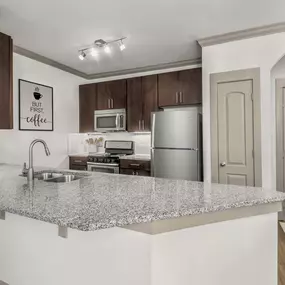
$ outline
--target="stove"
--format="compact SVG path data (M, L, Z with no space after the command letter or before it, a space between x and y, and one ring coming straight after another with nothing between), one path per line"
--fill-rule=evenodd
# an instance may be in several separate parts
M134 153L134 141L113 141L109 140L105 142L105 153L92 154L88 156L87 167L88 171L100 172L109 173L119 173L120 156L121 157L126 155L130 155Z

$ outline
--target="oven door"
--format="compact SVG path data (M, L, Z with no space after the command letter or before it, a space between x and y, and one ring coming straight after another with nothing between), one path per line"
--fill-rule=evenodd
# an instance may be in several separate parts
M88 161L87 165L87 169L88 171L97 172L106 173L115 174L119 174L119 166L117 164L113 164L95 163L89 163Z
M117 131L125 131L126 129L126 117L125 110L106 110L102 111L95 111L94 114L94 130L98 132Z

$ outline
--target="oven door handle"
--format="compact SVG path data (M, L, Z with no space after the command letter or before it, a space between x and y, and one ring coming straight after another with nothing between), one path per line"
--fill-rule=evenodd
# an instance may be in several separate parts
M117 164L111 164L97 163L89 163L88 161L87 165L90 166L98 166L102 168L110 168L119 167L119 165Z

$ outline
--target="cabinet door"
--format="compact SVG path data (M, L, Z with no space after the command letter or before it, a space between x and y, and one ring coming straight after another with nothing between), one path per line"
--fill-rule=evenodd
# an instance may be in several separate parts
M13 43L12 38L4 34L0 33L0 86L1 90L0 95L0 129L13 129L13 93L12 89L13 83L12 85L13 79L12 69L13 63Z
M74 170L79 171L77 170L82 171L87 171L87 165L83 166L85 165L81 165L71 164L70 166L70 170Z
M135 170L131 169L120 169L120 174L129 175L135 175Z
M141 76L136 78L132 78L127 80L127 130L130 132L141 131L142 127L142 111L143 107L142 86L142 80Z
M201 68L198 68L194 69L181 71L179 72L180 90L179 99L180 105L184 105L201 104L202 102L202 72Z
M178 72L172 72L170 73L159 74L158 77L158 107L174 106L179 104L178 92L180 91L179 88L179 81Z
M79 88L79 130L81 133L92 132L94 131L94 111L96 108L96 84L90 84L86 85L80 85Z
M143 176L152 176L149 174L152 174L148 171L143 170L129 169L120 169L120 174L128 175Z
M126 80L118 80L116 81L105 82L99 83L97 85L97 110L114 109L119 109L126 108Z
M151 129L151 113L158 110L157 95L157 75L150 75L152 76L148 76L142 77L142 86L143 106L142 131L150 131Z

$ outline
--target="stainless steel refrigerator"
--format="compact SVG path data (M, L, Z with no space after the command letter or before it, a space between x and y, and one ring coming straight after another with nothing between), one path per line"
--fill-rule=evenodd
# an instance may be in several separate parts
M198 107L194 107L175 111L164 111L152 113L151 153L151 169L153 177L158 177L176 179L182 179L196 181L202 181L203 177L202 156L202 120L201 109Z

